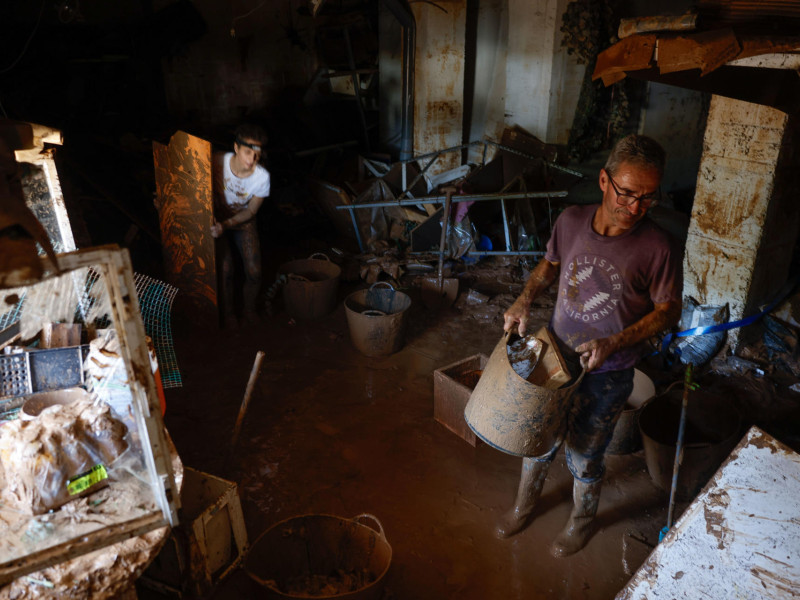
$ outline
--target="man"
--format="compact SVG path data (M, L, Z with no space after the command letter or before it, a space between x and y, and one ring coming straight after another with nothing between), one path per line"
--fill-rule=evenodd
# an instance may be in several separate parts
M243 294L244 319L249 320L258 318L255 307L261 281L261 255L256 216L264 200L270 194L270 174L259 162L263 147L267 140L266 135L259 126L245 124L238 127L235 133L234 151L215 156L213 180L216 217L211 229L212 236L216 238L223 237L221 245L223 298L226 326L236 325L233 298L233 244L243 260L245 279Z
M591 525L597 510L604 467L604 454L619 416L633 388L634 366L640 356L642 342L677 323L681 310L682 279L679 253L666 233L646 216L647 210L657 202L665 161L665 152L657 142L645 136L631 135L621 140L612 151L598 178L603 195L601 205L570 206L557 219L543 260L534 268L522 294L504 314L506 332L516 325L520 335L525 335L531 303L558 278L558 297L550 326L567 361L587 372L574 396L562 439L546 455L524 459L515 506L503 516L496 531L500 537L509 537L524 527L541 492L551 462L565 437L567 464L574 478L573 493L574 505L567 525L550 548L555 557L570 556L584 547L591 534Z

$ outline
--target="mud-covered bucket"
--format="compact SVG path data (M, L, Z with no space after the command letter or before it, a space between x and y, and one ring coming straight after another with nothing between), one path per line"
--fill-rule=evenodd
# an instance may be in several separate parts
M617 455L629 454L642 449L642 443L638 420L642 408L645 403L655 396L656 389L652 379L638 369L634 370L633 389L615 427L613 435L606 450L606 454Z
M335 598L339 600L377 600L382 597L385 575L390 567L392 551L380 522L374 515L362 514L350 519L321 514L292 517L277 524L266 531L252 544L244 564L244 570L251 579L261 586L265 598L276 599L319 598ZM367 517L377 524L377 530L360 522Z
M567 387L549 389L529 382L518 375L512 368L507 349L511 336L507 331L494 349L468 402L464 414L466 422L478 437L488 444L508 454L526 457L540 456L551 450L563 432L570 403L569 399L580 384L583 373Z
M741 415L730 399L697 390L689 393L683 443L683 451L676 488L676 500L687 501L695 497L735 446L740 437ZM682 402L683 388L678 387L655 397L644 405L639 416L639 424L644 447L647 469L654 483L663 490L669 492L671 488Z
M283 287L283 299L287 313L296 318L309 320L319 318L333 311L336 305L338 288L341 273L341 269L324 254L320 253L314 253L307 259L294 260L281 265L278 270L279 274L286 275L287 279Z
M377 282L368 289L354 292L345 299L344 304L351 338L355 347L364 354L372 357L387 356L400 350L404 343L406 313L411 304L410 298L407 294L397 291L387 282Z

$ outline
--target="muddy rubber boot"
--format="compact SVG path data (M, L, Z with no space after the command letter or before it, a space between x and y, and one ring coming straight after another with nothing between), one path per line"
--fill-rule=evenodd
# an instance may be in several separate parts
M521 477L514 506L501 517L495 531L498 538L507 538L522 530L526 525L529 517L533 510L540 495L551 463L538 461L528 458L523 458Z
M573 495L574 506L567 524L558 537L551 546L550 551L553 556L557 558L567 557L581 550L586 544L592 533L592 524L598 508L600 493L602 482L586 483L574 480Z

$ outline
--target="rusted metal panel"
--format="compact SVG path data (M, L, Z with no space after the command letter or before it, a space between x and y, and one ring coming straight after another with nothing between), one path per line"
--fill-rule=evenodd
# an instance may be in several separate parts
M169 282L187 294L196 308L202 311L216 311L217 301L217 282L214 240L210 232L213 219L211 143L180 131L173 135L167 147L154 141L153 146L157 195L157 207L159 212L165 271Z
M465 45L466 2L461 0L439 3L447 12L427 3L415 3L411 5L417 25L416 36L414 131L414 154L420 155L462 144L463 96ZM428 172L431 176L461 165L460 153L447 153L438 158Z
M616 598L620 600L639 600L717 598L794 598L800 595L800 506L800 455L760 429L752 427L714 476Z

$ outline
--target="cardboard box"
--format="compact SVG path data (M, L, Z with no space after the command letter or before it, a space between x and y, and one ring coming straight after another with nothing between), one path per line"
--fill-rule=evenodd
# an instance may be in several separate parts
M488 361L488 357L483 354L477 354L434 371L434 419L438 422L473 446L477 445L480 441L466 422L464 416L464 410L482 372Z
M209 595L217 584L241 563L247 546L247 537L236 484L229 481L185 466L181 496L180 523L171 533L163 549L139 580L144 586L179 597L185 594L195 598Z
M565 361L560 351L556 342L546 327L542 327L534 335L544 343L543 353L537 365L528 380L532 383L548 389L557 389L566 383L570 381L571 377Z

